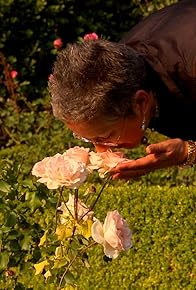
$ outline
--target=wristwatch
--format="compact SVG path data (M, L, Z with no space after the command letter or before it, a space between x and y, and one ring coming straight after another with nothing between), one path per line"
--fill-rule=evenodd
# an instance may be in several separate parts
M182 165L187 166L193 166L195 164L196 158L196 142L195 142L191 140L186 141L188 142L188 147L187 158L184 164Z

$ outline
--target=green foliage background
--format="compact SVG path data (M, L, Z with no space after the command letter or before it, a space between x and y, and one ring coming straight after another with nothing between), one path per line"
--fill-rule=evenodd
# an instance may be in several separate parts
M34 276L35 271L32 265L46 258L54 249L37 246L46 228L54 229L54 220L57 198L56 192L47 190L45 186L38 184L31 174L33 164L44 157L63 152L74 145L86 145L73 139L70 131L60 122L53 118L47 89L47 79L57 52L53 46L53 39L61 37L65 46L67 42L74 41L88 32L95 32L117 42L120 37L144 16L177 1L167 0L146 1L138 0L107 1L97 0L90 1L56 0L0 0L1 37L0 48L2 54L0 66L1 71L0 80L0 223L0 289L56 289L54 277L46 284L42 275ZM104 192L95 210L97 218L103 220L108 210L118 209L129 223L133 233L133 248L115 260L107 263L103 259L103 249L98 245L89 252L90 268L82 267L80 275L76 277L81 290L111 289L128 289L132 290L153 289L173 290L184 289L192 290L196 288L195 271L195 206L196 186L195 168L182 169L178 168L171 168L167 170L159 170L136 180L111 182ZM131 159L144 154L144 148L141 146L133 150L125 151ZM152 143L167 138L154 132L149 132L149 137ZM13 69L20 73L15 80L5 77L5 73ZM88 181L98 186L101 180L96 177Z

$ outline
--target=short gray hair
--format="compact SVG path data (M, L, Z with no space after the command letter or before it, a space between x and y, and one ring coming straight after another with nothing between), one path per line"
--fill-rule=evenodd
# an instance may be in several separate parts
M78 123L76 122L87 121L101 117L109 120L116 119L124 115L129 115L133 114L132 106L133 96L138 89L149 89L148 75L146 65L144 59L129 47L124 44L111 42L103 39L97 40L87 40L81 43L68 44L66 48L60 51L54 64L53 71L49 81L49 89L52 100L51 100L54 116L64 121Z

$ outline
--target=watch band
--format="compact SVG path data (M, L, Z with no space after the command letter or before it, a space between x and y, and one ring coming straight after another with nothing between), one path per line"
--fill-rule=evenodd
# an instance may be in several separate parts
M186 166L193 166L195 164L196 158L196 142L195 142L191 140L186 141L188 142L188 149L186 162L182 165Z

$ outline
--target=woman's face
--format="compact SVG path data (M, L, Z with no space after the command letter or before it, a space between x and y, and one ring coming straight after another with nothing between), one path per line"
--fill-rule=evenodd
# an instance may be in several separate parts
M87 122L82 122L78 124L70 123L67 124L70 129L77 135L86 139L90 140L96 147L97 151L105 151L107 147L124 148L132 148L136 146L140 143L143 136L144 132L141 128L142 122L145 120L147 126L152 116L153 109L155 106L156 102L152 94L147 92L143 90L138 90L135 95L134 104L132 108L134 112L134 115L124 118L122 117L114 121L107 121L103 118L101 118Z
M100 118L101 119L81 123L77 124L71 123L67 124L70 129L79 137L82 137L86 139L95 144L97 148L104 146L106 147L125 148L130 148L134 147L139 144L143 136L143 131L141 128L142 120L143 122L142 116L133 116L111 121L106 121Z

